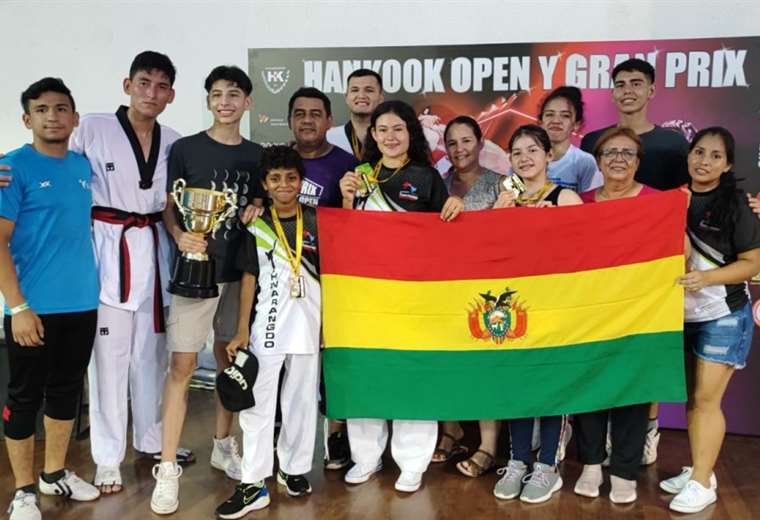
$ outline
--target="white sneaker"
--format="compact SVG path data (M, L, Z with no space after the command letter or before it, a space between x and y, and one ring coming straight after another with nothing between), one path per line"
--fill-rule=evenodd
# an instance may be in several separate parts
M682 472L678 475L662 481L659 483L659 487L663 490L674 495L680 493L691 479L693 468L686 466L682 468ZM717 490L717 480L715 474L711 472L710 479L710 486L713 491Z
M223 471L230 479L238 481L242 480L241 459L239 452L239 447L234 436L229 436L223 439L213 439L213 448L210 463L213 468Z
M375 466L363 466L359 464L355 464L349 469L344 478L345 482L351 484L360 484L368 481L373 474L376 473L382 469L382 462L380 462Z
M601 465L595 464L593 465L584 465L582 472L574 487L574 493L583 496L591 498L595 498L599 496L599 489L603 481L603 477Z
M100 496L100 492L96 487L80 478L73 472L68 470L64 470L64 476L53 483L47 483L40 477L38 483L38 488L41 493L48 495L53 495L64 496L76 501L91 501L96 499Z
M626 504L634 502L637 498L636 488L638 483L634 480L630 480L611 475L610 479L611 485L611 489L609 497L612 502L616 504Z
M671 510L683 513L695 513L703 510L718 499L715 490L706 488L698 482L693 480L689 480L682 491L675 496L668 506Z
M660 438L660 434L657 428L651 428L647 431L643 455L642 454L641 466L647 466L653 464L657 459L657 451Z
M156 480L156 484L151 497L151 510L157 514L169 514L173 513L178 509L179 503L178 497L179 487L179 479L183 471L181 466L174 462L163 462L153 466L153 476Z
M9 515L9 520L41 520L41 513L38 507L36 494L24 491L20 489L16 491L16 492L8 510Z
M422 473L407 471L402 471L394 486L396 490L403 492L412 493L416 491L420 488L422 479Z

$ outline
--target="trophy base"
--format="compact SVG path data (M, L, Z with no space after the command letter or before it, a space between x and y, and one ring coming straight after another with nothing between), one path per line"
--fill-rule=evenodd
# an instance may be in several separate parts
M215 265L213 259L203 261L187 258L183 255L178 257L175 263L170 284L167 290L172 294L190 298L205 299L219 297L218 285L215 282Z

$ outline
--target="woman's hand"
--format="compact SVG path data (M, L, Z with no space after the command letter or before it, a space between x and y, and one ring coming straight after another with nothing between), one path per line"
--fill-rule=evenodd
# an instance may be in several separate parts
M263 207L250 204L245 209L240 219L242 224L245 225L259 217L265 212Z
M710 271L701 271L695 270L678 277L676 281L685 288L684 289L690 292L696 292L708 286L713 285L710 279Z
M444 205L441 211L440 216L441 220L448 222L456 218L464 209L464 202L462 198L455 196L449 196Z
M342 194L344 208L352 208L356 195L356 193L360 186L360 177L358 173L354 171L347 171L338 183Z
M503 190L499 195L493 207L495 209L511 207L515 207L516 203L516 198L513 191L509 190Z

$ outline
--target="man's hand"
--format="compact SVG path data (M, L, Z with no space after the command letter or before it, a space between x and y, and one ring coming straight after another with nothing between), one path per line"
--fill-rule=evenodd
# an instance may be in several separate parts
M225 348L228 359L231 364L234 361L237 351L240 350L246 349L249 343L249 334L239 331L231 340Z
M261 216L264 212L264 208L259 206L251 205L246 206L240 219L243 225L246 225L250 222Z
M441 220L448 222L456 218L464 209L464 202L462 198L455 196L449 196L444 205L441 211L440 216Z
M206 251L207 246L207 242L202 235L189 232L181 232L176 239L177 246L181 252L196 253L202 253Z
M11 171L12 168L8 165L4 164L0 164L0 188L7 187L10 183L12 179L12 176L5 173ZM4 157L4 154L0 153L0 159Z
M26 347L35 347L44 345L44 328L40 319L30 308L11 317L11 325L13 340L20 345Z

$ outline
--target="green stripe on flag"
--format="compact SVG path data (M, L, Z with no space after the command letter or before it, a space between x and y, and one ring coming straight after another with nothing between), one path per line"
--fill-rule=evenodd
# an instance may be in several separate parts
M686 398L684 372L682 331L633 335L614 340L585 343L572 346L518 350L428 351L332 347L324 351L324 369L328 416L334 418L372 418L458 420L503 419L578 413L646 402L683 402Z

